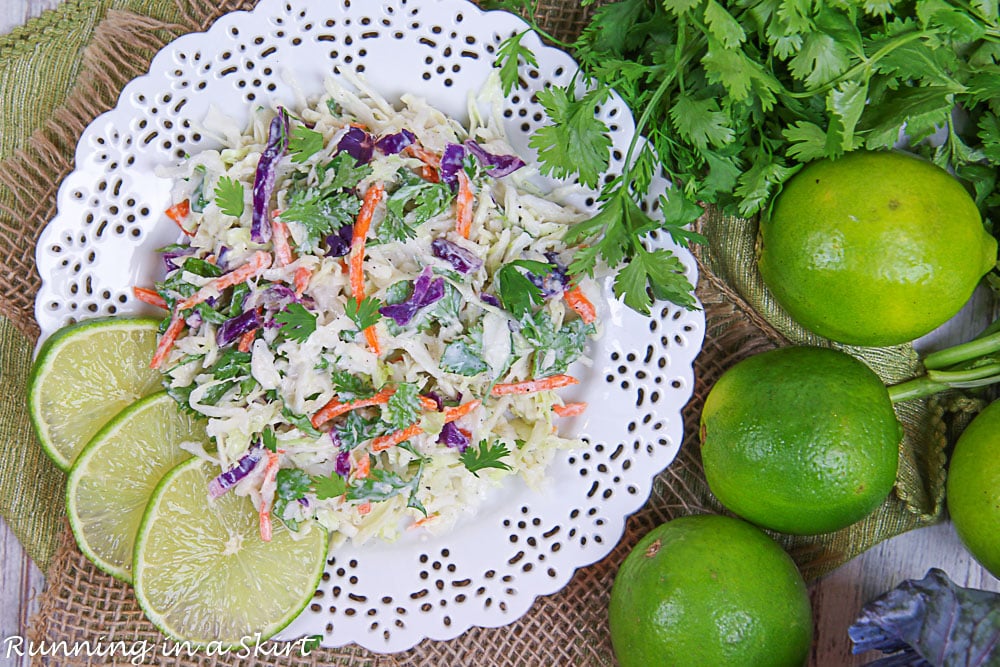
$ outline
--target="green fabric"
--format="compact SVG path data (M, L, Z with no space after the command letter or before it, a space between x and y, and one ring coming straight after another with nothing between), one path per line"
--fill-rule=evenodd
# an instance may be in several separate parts
M55 9L46 12L0 38L0 90L4 91L0 98L0 160L8 157L28 139L50 116L53 110L62 104L79 71L82 52L92 37L97 26L110 9L122 9L169 22L179 21L177 6L169 0L68 0Z

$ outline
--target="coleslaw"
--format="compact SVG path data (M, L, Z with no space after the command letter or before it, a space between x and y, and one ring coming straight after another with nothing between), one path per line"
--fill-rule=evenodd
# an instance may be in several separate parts
M558 450L585 445L557 433L558 419L580 413L586 405L564 402L557 390L577 383L569 365L583 361L588 340L600 334L596 308L601 292L594 279L569 274L575 249L562 240L567 227L589 216L542 191L533 181L534 169L515 154L504 136L496 78L469 105L469 128L412 96L403 96L398 110L356 78L329 80L322 98L298 110L258 108L245 131L217 111L205 119L205 129L217 135L223 148L199 152L166 173L176 181L167 215L182 229L182 242L160 249L167 276L152 289L136 287L136 296L169 310L152 364L162 370L168 390L183 408L206 417L212 448L186 444L186 449L220 467L208 493L249 495L259 513L261 538L268 539L275 518L294 531L308 531L313 518L339 540L395 539L408 526L441 533L481 503L490 487L512 474L535 486L543 484L546 467ZM482 100L494 103L490 114L479 113Z

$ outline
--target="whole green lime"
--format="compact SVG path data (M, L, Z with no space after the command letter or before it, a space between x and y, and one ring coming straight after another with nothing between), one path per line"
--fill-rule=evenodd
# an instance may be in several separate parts
M995 576L1000 577L1000 454L1000 402L994 402L981 412L965 429L956 444L951 459L946 488L947 505L957 533L974 557Z
M622 667L681 666L797 667L804 663L812 642L813 627L810 603L804 581L792 560L782 548L762 531L738 519L717 515L698 515L678 518L657 527L641 539L620 566L612 588L609 609L609 625L614 652Z
M968 300L981 277L997 263L997 242L984 228L976 204L958 181L932 163L904 153L855 151L837 159L812 162L786 184L767 219L761 221L757 262L762 278L780 305L801 325L832 340L857 345L881 346L908 342L936 328L956 313Z
M711 490L725 507L760 526L791 534L818 534L840 529L865 517L881 503L894 487L902 429L882 381L863 362L841 351L815 347L785 347L754 355L737 363L721 376L705 399L700 426L704 471Z

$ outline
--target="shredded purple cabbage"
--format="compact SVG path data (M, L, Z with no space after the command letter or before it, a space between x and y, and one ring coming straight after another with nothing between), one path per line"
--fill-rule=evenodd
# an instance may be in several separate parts
M560 262L557 254L553 252L545 253L546 258L554 268L547 274L540 276L529 271L526 273L526 277L537 287L542 291L543 296L547 298L563 294L569 284L569 278L566 266Z
M263 307L270 311L278 312L285 309L289 304L300 302L300 299L290 287L280 283L270 283L267 287L250 292L245 299L243 305L244 310L248 310Z
M464 168L465 148L459 144L448 143L442 155L440 169L441 181L447 184L453 190L457 189L458 185L458 172Z
M264 243L271 239L271 228L268 209L275 181L277 164L287 151L289 132L289 118L283 107L279 107L277 115L272 120L269 128L268 143L259 160L255 174L253 189L253 204L251 234L251 240L257 243Z
M478 143L470 139L464 142L465 147L473 154L486 169L487 174L495 178L502 178L525 166L525 162L519 157L515 155L495 154L489 152L482 148Z
M221 246L217 254L216 264L221 270L228 271L228 256L230 249L226 246Z
M251 472L263 457L259 447L255 447L237 461L233 467L221 473L208 484L209 497L217 498L223 495Z
M260 328L263 324L260 316L255 309L250 309L223 322L219 327L216 334L216 342L219 347L224 347L230 344L247 332Z
M461 453L465 451L470 444L470 440L458 427L454 422L449 422L444 425L439 435L437 442L456 449Z
M192 309L185 318L186 325L191 329L196 329L200 327L203 322L203 318L200 312L196 309Z
M378 310L384 316L392 318L400 326L407 325L421 308L430 305L444 297L444 279L439 277L434 280L430 267L426 267L419 277L414 281L413 290L409 298L400 303L384 306Z
M175 262L173 260L192 254L195 249L189 246L183 249L164 251L161 255L167 272L181 268L181 265Z
M470 251L444 238L437 238L431 244L433 256L448 261L459 273L466 274L476 271L483 266L482 260Z
M336 457L335 470L337 474L346 477L350 474L351 467L350 458L350 453L347 451L340 451Z
M498 308L502 307L499 299L495 296L491 294L487 293L481 293L480 298L483 302Z
M374 139L369 133L358 127L350 126L338 143L337 148L337 152L346 152L355 158L359 164L366 164L372 160L375 143Z
M324 239L329 249L325 254L328 257L343 257L350 253L354 228L353 224L346 224L338 230Z
M382 153L387 155L400 153L403 150L416 142L416 136L408 130L404 129L397 133L387 135L380 138L375 142L375 147L379 149Z

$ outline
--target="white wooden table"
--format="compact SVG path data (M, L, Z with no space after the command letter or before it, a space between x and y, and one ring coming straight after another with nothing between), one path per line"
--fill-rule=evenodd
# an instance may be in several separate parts
M865 603L906 579L923 577L931 566L943 569L958 585L1000 591L1000 582L975 562L961 544L949 522L905 534L876 546L812 585L811 590L817 633L810 664L815 667L840 667L861 665L878 655L851 656L847 629ZM5 523L0 518L0 665L27 667L28 662L4 655L4 639L16 635L25 635L30 616L37 608L36 599L44 587L44 576L27 557ZM979 331L996 309L984 289L955 320L920 342L924 348L941 347L941 342L965 340ZM58 4L64 0L0 0L0 34Z

